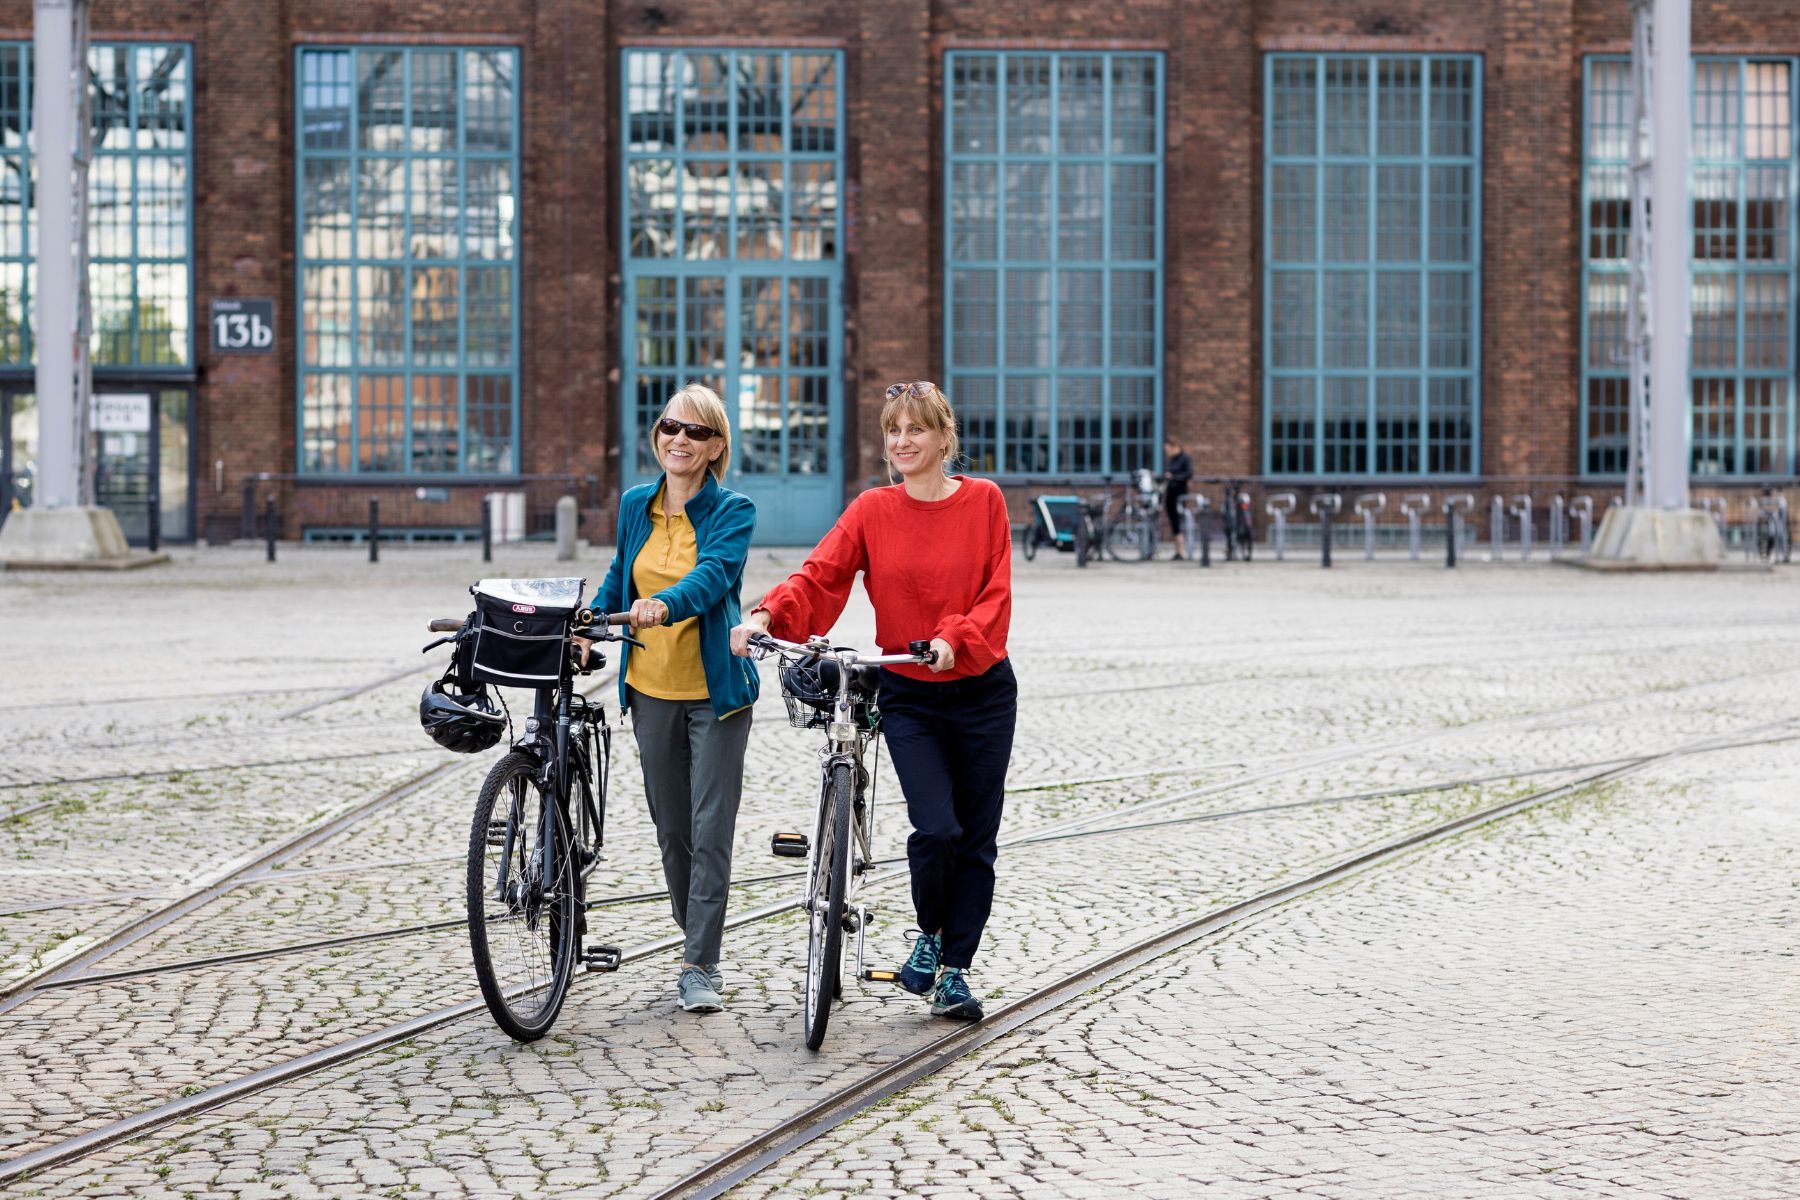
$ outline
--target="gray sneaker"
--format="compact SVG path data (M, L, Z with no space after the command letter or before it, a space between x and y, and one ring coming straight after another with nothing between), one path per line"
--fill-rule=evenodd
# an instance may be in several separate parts
M716 963L701 967L713 991L722 997L724 986L723 976Z
M699 967L685 967L679 976L677 988L682 1010L689 1012L716 1012L722 1010L722 1001L716 988L706 971Z

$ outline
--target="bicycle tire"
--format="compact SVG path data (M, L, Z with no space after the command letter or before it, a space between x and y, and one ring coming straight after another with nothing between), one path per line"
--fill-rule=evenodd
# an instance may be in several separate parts
M804 999L804 1018L807 1049L815 1051L822 1045L829 1021L832 1001L838 993L850 846L849 824L853 782L850 765L840 762L829 768L808 892L812 902L809 913L808 955Z
M1111 523L1105 533L1105 547L1107 555L1116 561L1146 561L1154 555L1155 537L1153 527L1141 516L1132 515Z
M578 946L577 885L565 829L558 838L552 875L556 882L549 897L541 896L541 885L528 880L526 869L540 853L542 819L548 798L539 782L540 761L528 752L513 751L501 758L489 772L479 793L471 830L466 887L471 953L482 996L498 1027L519 1042L538 1040L553 1026L571 984ZM495 829L495 809L504 796L505 808Z
M1085 568L1088 564L1090 552L1090 541L1088 535L1087 522L1085 518L1074 529L1073 539L1076 564L1077 568Z
M1038 546L1036 530L1032 530L1021 537L1021 548L1024 559L1029 562L1035 559Z

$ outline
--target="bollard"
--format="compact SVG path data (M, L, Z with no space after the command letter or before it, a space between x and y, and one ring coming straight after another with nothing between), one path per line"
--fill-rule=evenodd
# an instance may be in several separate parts
M1197 562L1202 566L1210 566L1209 556L1203 552L1207 547L1203 525L1202 514L1209 505L1207 497L1197 494L1190 494L1183 497L1181 502L1183 539L1185 544L1185 551L1189 559Z
M152 553L156 553L160 546L160 498L157 490L152 489L147 498L147 548Z
M1419 561L1421 554L1421 522L1423 512L1429 509L1431 498L1428 493L1415 493L1402 496L1400 507L1408 522L1409 557L1413 561Z
M1454 569L1457 564L1457 549L1461 536L1464 512L1472 511L1474 504L1473 494L1464 493L1446 496L1442 507L1446 522L1446 569Z
M271 494L265 498L265 508L264 519L266 546L266 561L272 563L276 561L276 541L277 513L275 497Z
M243 484L241 529L240 536L245 539L253 539L256 535L255 482L247 478Z
M1340 495L1334 493L1315 496L1309 500L1309 510L1319 517L1321 542L1321 566L1328 569L1331 565L1331 534L1332 516L1341 509L1342 500Z
M1579 546L1581 555L1585 556L1591 553L1592 545L1592 527L1593 501L1590 495L1581 495L1573 498L1570 507L1571 512L1579 522L1581 532Z
M482 558L483 562L492 562L492 525L491 498L484 496L481 503L481 522Z
M574 560L576 551L577 501L573 495L565 495L555 502L555 541L557 562Z
M1375 556L1375 519L1377 514L1385 510L1386 498L1385 493L1367 493L1356 498L1353 508L1362 518L1363 524L1365 561L1373 561Z
M369 545L369 562L374 563L379 561L379 505L378 498L371 497L369 501L369 516L367 537Z
M1528 494L1520 494L1515 496L1510 512L1519 519L1520 561L1529 561L1532 548L1533 533L1532 510L1532 497Z
M1564 498L1558 493L1552 497L1550 504L1549 531L1550 555L1553 560L1563 553L1566 538L1566 516Z
M1503 497L1497 495L1492 498L1491 510L1489 562L1499 562L1504 543L1505 525L1505 503Z
M1285 561L1287 515L1297 507L1297 496L1291 492L1283 492L1268 497L1265 502L1265 512L1272 518L1274 525L1273 537L1276 561Z

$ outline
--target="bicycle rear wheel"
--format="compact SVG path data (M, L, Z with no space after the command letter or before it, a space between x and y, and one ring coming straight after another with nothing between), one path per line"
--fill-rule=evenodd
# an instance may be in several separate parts
M1153 557L1155 545L1155 529L1150 521L1139 515L1125 516L1110 525L1106 532L1106 551L1116 561L1143 561Z
M577 886L567 830L556 813L552 797L539 781L539 761L531 754L515 751L504 756L486 776L476 805L468 854L467 903L472 956L482 995L497 1025L519 1042L542 1037L556 1020L571 982L578 946ZM544 870L544 834L553 821L557 823L547 889Z
M852 798L852 771L846 762L832 766L825 789L808 888L808 957L804 999L804 1017L807 1049L816 1051L823 1044L833 999L838 995L850 840L849 826Z

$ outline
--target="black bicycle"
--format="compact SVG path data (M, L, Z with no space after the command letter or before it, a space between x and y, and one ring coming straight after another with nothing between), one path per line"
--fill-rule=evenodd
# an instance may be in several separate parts
M583 579L485 580L473 587L478 609L463 620L438 619L428 625L433 632L453 633L428 647L454 642L457 656L451 671L475 682L533 688L534 704L520 734L488 773L478 793L469 841L466 895L472 957L482 996L497 1025L516 1040L532 1041L546 1034L558 1016L578 964L596 972L618 969L622 953L617 945L586 945L586 884L601 857L612 740L603 705L576 692L573 677L599 669L606 659L594 647L580 663L571 638L639 643L611 627L628 624L629 614L599 615L578 607Z

